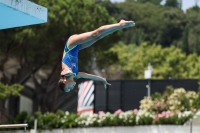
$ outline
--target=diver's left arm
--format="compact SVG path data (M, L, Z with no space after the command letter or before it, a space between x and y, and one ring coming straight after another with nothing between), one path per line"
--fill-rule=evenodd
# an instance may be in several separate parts
M108 85L112 85L108 83L105 78L95 75L90 74L83 72L79 72L76 78L82 78L89 79L97 81L99 81L103 82L105 89L107 86Z

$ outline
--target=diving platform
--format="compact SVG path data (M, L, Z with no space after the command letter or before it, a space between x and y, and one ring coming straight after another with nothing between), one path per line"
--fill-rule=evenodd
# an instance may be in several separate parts
M34 3L28 0L0 0L0 30L5 29L17 27L27 26L30 25L46 23L48 18L48 9L44 7Z

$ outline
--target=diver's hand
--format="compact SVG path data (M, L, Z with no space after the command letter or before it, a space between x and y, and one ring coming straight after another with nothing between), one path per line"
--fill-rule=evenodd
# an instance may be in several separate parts
M107 85L112 85L105 80L107 79L104 79L103 83L105 88L107 88Z

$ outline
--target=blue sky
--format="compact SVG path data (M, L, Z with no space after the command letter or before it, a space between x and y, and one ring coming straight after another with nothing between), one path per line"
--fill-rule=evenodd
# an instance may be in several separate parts
M182 8L184 11L189 8L195 5L195 1L197 1L198 2L198 6L200 6L200 0L182 0ZM125 0L110 0L113 2L122 2Z

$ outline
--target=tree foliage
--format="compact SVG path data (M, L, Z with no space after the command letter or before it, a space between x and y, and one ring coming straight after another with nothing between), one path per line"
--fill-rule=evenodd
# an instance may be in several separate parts
M6 85L0 82L0 102L4 101L5 99L12 95L13 96L19 96L20 95L20 91L24 88L23 86L18 84L8 85L6 83Z
M191 54L188 56L179 49L174 46L171 46L166 48L162 48L162 46L153 44L154 45L148 45L147 43L143 43L142 45L138 47L134 47L133 43L127 46L122 44L121 45L117 45L114 47L110 49L110 51L117 55L118 61L115 63L121 66L122 74L122 78L137 78L141 79L144 78L144 72L147 68L148 64L150 62L154 69L152 78L156 79L177 78L198 78L199 73L200 61L200 57L196 54Z
M148 2L156 5L160 5L160 3L164 0L126 0L126 2L133 2L134 1L142 3L147 3Z
M178 2L181 0L166 0L165 6L173 7L177 7L181 8L181 3Z
M147 41L152 43L160 44L165 47L167 46L174 45L174 43L178 41L182 36L183 31L186 23L185 17L186 19L186 17L184 13L181 9L177 8L161 6L162 5L157 5L147 2L144 3L131 1L133 2L125 1L127 2L120 3L116 3L112 5L112 3L104 2L102 2L102 5L106 7L110 14L116 18L118 20L122 18L126 19L127 20L133 20L136 22L136 26L132 29L124 30L123 34L122 35L122 41L123 41L128 44L133 43L139 45L142 43L140 42ZM115 7L116 8L111 8L111 7ZM114 10L111 9L116 9Z
M199 38L200 34L200 15L199 17L200 8L198 7L193 7L195 8L188 9L186 13L186 17L185 24L181 39L179 40L177 44L179 48L180 48L187 53L195 53L200 54L200 46L199 48L200 40Z

